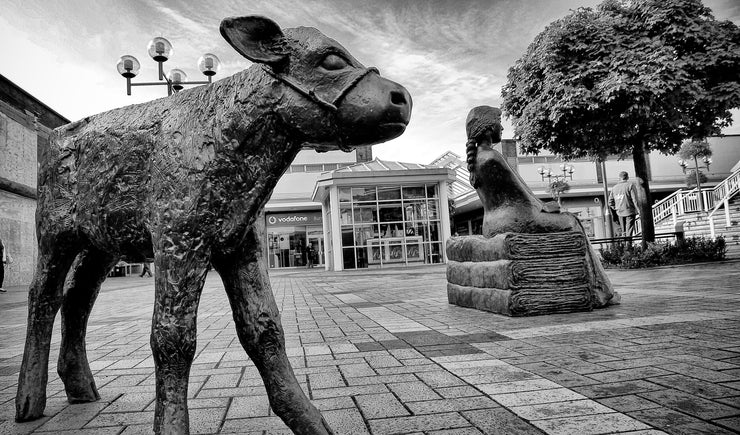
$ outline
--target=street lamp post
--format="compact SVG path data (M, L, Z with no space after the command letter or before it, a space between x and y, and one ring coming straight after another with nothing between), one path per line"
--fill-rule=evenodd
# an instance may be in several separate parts
M705 206L701 184L699 168L705 168L708 172L710 166L712 163L712 159L707 156L703 157L701 161L705 164L700 166L696 155L693 156L694 164L694 169L696 180L697 188L699 199L699 203L700 211L706 211ZM688 165L686 160L680 159L679 158L678 163L682 168L683 173L685 174Z
M560 205L561 203L561 194L565 189L562 188L567 185L566 179L572 180L575 170L572 165L568 165L563 162L560 166L563 175L554 174L552 170L543 166L539 167L537 171L541 176L543 182L546 177L548 180L548 185L551 193Z
M207 77L207 81L187 81L187 76L185 72L180 69L174 69L170 70L169 74L165 75L163 65L173 54L173 49L171 44L167 39L160 37L156 37L149 42L147 49L151 58L158 63L158 82L146 82L132 83L131 79L135 77L139 73L141 64L133 55L125 55L120 57L116 66L119 73L126 79L127 89L127 95L131 95L131 87L136 86L167 86L168 91L168 95L181 90L184 85L195 85L208 84L212 82L212 78L217 72L220 67L220 60L213 54L207 53L200 57L198 61L198 69Z

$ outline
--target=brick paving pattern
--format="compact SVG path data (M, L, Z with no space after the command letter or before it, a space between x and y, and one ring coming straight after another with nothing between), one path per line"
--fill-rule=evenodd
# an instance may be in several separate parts
M288 354L302 386L337 434L662 434L727 434L740 432L740 262L721 263L637 271L608 271L623 300L622 305L592 312L524 318L510 318L447 304L444 266L332 273L316 270L275 271L271 277L285 328ZM69 405L56 371L59 340L58 322L52 346L46 417L24 424L14 423L14 397L22 355L27 308L25 288L12 288L0 297L0 434L151 434L154 393L153 362L148 342L153 299L153 281L148 278L111 278L105 283L90 321L87 344L89 357L101 396L100 402ZM198 315L198 348L189 383L191 433L287 434L291 433L270 408L261 379L235 337L229 306L217 274L208 277Z

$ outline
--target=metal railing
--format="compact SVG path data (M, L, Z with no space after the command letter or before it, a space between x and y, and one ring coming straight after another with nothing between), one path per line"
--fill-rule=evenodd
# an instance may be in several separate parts
M707 217L710 228L710 234L712 238L716 237L716 233L714 221L714 216L721 207L724 207L724 214L726 226L731 226L731 221L729 204L729 200L740 192L740 169L739 169L714 188L713 193L714 206L711 209Z
M653 205L652 209L653 213L653 219L656 224L669 217L672 217L675 225L678 216L689 213L702 212L698 189L696 188L690 190L679 190ZM720 208L724 206L727 221L729 226L729 209L727 205L728 201L736 194L740 188L740 168L724 180L712 188L701 189L701 194L706 208L709 212L708 214L711 218ZM710 219L710 226L714 224Z

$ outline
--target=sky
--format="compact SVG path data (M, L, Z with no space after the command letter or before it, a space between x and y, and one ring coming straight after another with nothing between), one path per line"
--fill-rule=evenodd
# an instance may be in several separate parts
M372 147L375 158L405 162L428 163L448 150L465 155L465 119L469 110L476 105L501 106L501 90L509 69L546 25L579 7L595 7L601 0L245 0L239 1L213 0L0 0L0 73L59 113L72 121L97 113L166 96L165 87L134 87L131 96L126 96L125 81L117 72L115 66L120 55L132 54L143 64L136 81L155 81L157 64L147 55L147 41L156 36L163 36L173 44L174 52L164 69L180 68L187 72L189 80L204 80L196 65L197 59L207 51L216 54L224 64L215 79L224 78L248 67L251 63L237 53L219 34L219 23L225 17L257 14L271 18L283 28L302 26L315 27L344 46L357 59L365 65L379 68L383 76L404 85L412 95L413 109L410 125L400 138ZM704 4L712 9L716 18L740 24L740 0L704 0ZM734 126L725 130L724 134L740 134L740 111L734 111ZM504 138L513 137L513 126L504 119Z

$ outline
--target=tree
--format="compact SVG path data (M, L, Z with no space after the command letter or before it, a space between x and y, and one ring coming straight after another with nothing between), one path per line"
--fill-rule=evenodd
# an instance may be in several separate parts
M636 175L643 180L646 201L640 206L644 241L654 241L654 231L646 154L653 149L668 154L676 154L683 138L704 138L718 133L732 122L730 110L740 106L740 29L730 21L717 22L700 0L606 0L595 9L581 8L552 23L531 43L526 52L509 70L507 83L503 89L503 111L513 120L522 151L535 154L546 149L567 159L589 157L599 160L611 155L632 156Z
M690 166L692 162L694 167L686 178L686 183L689 188L696 186L698 190L697 195L698 193L700 208L703 212L705 208L703 197L701 190L701 183L707 182L707 177L701 172L699 161L700 158L708 170L711 161L712 151L709 143L705 140L692 139L683 142L677 155L682 159L680 162L685 171L687 166Z

